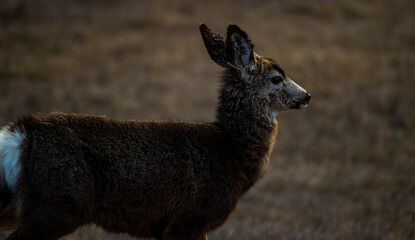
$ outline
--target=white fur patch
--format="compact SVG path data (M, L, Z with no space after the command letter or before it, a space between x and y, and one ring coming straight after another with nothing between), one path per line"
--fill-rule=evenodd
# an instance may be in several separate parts
M279 111L275 110L276 111L272 111L270 115L270 119L271 121L275 121L277 114L278 116Z
M15 130L12 133L7 125L0 130L0 174L5 181L8 186L13 190L16 184L17 178L21 168L19 161L21 151L20 147L23 140L25 136L22 132Z

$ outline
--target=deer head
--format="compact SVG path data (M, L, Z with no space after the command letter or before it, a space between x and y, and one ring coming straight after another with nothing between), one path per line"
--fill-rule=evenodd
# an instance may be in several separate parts
M222 34L211 31L203 22L200 26L201 34L211 59L220 66L228 69L232 75L231 79L238 79L229 84L241 85L235 89L243 89L245 95L254 98L256 102L261 102L261 106L266 109L266 113L271 120L274 120L276 115L281 112L291 109L298 109L305 108L310 101L311 97L305 90L288 77L275 61L271 58L260 56L253 51L254 46L246 33L236 25L232 24L228 26L226 37Z

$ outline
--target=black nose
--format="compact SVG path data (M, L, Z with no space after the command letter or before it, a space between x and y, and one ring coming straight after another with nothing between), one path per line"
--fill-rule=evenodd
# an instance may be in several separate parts
M308 102L311 100L311 95L310 94L306 94L305 100Z

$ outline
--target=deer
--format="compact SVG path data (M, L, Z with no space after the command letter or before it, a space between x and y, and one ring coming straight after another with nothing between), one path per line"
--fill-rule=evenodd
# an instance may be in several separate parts
M35 239L52 240L70 234L83 225L94 224L112 233L126 233L134 237L167 240L187 239L194 240L207 240L207 233L220 227L235 209L239 200L264 174L267 168L277 133L277 114L292 109L303 109L309 104L311 97L306 91L287 76L274 59L260 56L253 51L254 46L246 32L233 23L228 26L226 36L209 29L205 24L201 23L199 29L210 58L218 65L224 68L215 119L212 123L197 122L118 120L102 116L71 113L29 114L2 127L0 131L0 194L1 211L0 218L1 230L14 230L6 239L11 240Z

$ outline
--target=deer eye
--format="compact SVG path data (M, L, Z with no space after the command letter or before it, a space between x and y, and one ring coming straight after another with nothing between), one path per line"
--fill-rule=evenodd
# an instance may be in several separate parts
M277 85L283 82L283 78L279 76L278 76L271 78L272 85L273 84Z

